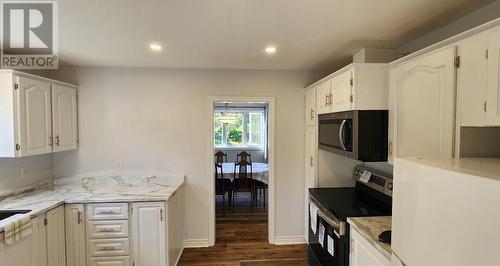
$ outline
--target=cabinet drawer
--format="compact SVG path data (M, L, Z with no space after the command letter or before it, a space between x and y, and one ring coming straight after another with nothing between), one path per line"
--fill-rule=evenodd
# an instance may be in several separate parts
M124 219L128 219L128 203L102 203L98 204L87 204L87 215L89 220L111 220L116 219L120 220Z
M120 239L97 239L89 240L89 256L120 256L129 255L129 238L122 238Z
M125 256L121 257L97 257L89 258L89 266L130 266L129 262L129 258L128 256Z
M128 220L112 220L108 221L87 221L87 230L89 238L93 239L100 238L117 238L128 237L129 227Z

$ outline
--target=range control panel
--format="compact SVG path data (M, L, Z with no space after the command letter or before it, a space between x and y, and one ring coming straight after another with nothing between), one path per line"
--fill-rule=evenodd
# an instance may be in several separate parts
M356 166L354 173L353 179L359 182L369 186L374 189L387 195L392 197L393 184L393 180L392 176L364 166Z

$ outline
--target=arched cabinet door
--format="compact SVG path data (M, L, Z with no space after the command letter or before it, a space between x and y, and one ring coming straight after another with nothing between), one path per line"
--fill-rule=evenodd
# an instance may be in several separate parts
M391 83L390 132L391 137L389 147L392 157L408 157L439 158L443 159L452 157L454 152L455 105L454 101L456 92L455 79L455 68L454 63L456 52L456 47L449 47L432 53L421 56L396 66L391 71Z
M18 124L16 150L19 156L27 156L52 152L52 147L51 96L51 87L49 83L35 79L17 76L15 78L16 86L15 84Z
M54 146L53 148L54 152L76 149L77 147L78 136L77 131L77 93L76 88L69 87L53 84L52 87L52 110L53 130Z

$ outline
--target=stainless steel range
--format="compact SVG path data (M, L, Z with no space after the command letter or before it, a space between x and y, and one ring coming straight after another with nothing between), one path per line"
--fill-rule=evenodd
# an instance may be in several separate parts
M355 187L337 188L313 188L309 189L309 236L308 240L309 254L309 261L311 265L328 265L349 266L349 227L346 221L348 217L384 216L391 215L392 203L392 176L377 171L363 166L359 166L355 168L353 179L357 181Z

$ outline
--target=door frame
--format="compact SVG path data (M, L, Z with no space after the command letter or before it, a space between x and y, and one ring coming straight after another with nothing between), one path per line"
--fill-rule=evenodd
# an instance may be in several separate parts
M210 139L208 142L209 144L207 148L207 165L206 167L208 176L209 186L208 200L209 204L208 212L209 216L209 229L208 242L209 246L215 245L216 233L215 197L214 163L215 163L213 151L214 149L213 116L213 107L215 102L227 101L240 102L266 102L268 105L268 146L269 184L268 193L269 197L268 214L268 242L273 245L275 241L275 97L271 96L209 96L207 100L207 122L208 120L207 128L209 132Z

